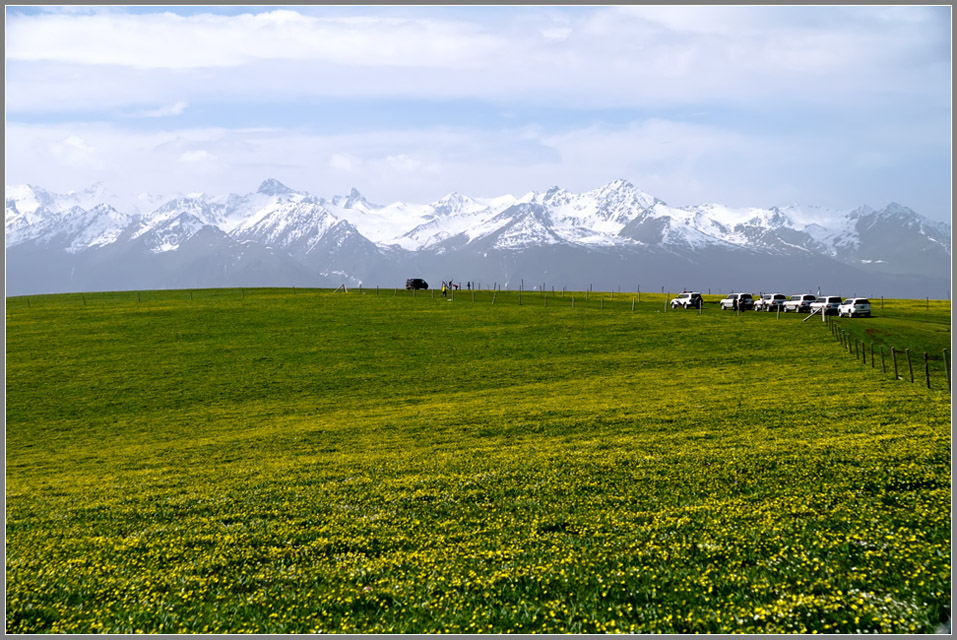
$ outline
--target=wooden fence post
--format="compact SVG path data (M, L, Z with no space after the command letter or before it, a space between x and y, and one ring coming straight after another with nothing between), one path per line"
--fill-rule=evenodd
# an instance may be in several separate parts
M908 347L905 352L907 359L910 374L911 382L914 383L914 377L911 358Z
M929 390L931 387L930 379L929 366L928 355L925 351L923 355L924 359L924 364L926 381L926 385Z
M894 368L894 374L895 380L899 379L897 362L896 357L896 352L894 347L891 347L891 354L893 362Z
M885 358L882 344L879 348L880 349L882 365L882 374L886 374Z
M631 310L634 311L635 309L635 298L633 298L632 307L631 305Z
M948 358L947 349L943 349L943 354L945 369L946 379L949 390L951 386L950 371L950 366Z
M870 345L870 354L871 358L872 368L875 368L874 354L873 345L874 347L873 341Z

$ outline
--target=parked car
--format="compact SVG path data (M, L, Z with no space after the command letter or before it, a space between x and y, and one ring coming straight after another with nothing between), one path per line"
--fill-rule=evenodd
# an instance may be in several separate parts
M733 310L745 310L754 308L754 302L752 294L748 293L729 293L725 298L720 301L720 306L722 310L732 309Z
M799 294L795 295L792 295L788 300L784 302L782 311L786 312L793 311L799 313L805 313L810 311L811 304L816 301L817 297L812 294Z
M703 304L702 295L698 292L682 292L675 297L671 302L672 309L680 307L685 309L692 308L698 308Z
M868 299L864 298L849 298L842 303L838 308L838 316L843 317L848 317L852 318L856 316L870 317L871 307Z
M842 302L842 298L839 296L823 296L818 298L810 305L810 312L818 312L823 308L824 315L834 315L838 313L838 309Z
M406 280L406 289L428 289L428 283L424 279L418 278L411 278Z
M764 294L761 298L754 302L754 310L772 311L782 309L783 305L787 298L784 294L778 293L774 293L772 294Z

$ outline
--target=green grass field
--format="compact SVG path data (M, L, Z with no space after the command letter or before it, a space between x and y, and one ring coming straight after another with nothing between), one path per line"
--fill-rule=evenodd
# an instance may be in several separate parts
M6 632L28 632L749 632L932 632L950 616L951 404L941 352L950 345L950 302L889 300L871 319L840 320L838 325L867 341L934 354L932 386L897 379L846 351L823 321L784 314L720 312L712 300L703 311L666 311L664 295L608 293L552 295L458 291L453 301L429 292L236 289L17 297L6 300Z

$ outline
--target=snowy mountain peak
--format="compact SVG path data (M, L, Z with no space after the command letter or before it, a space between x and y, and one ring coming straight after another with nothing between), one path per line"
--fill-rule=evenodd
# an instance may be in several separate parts
M377 205L369 203L366 199L357 189L353 187L348 196L337 195L332 198L332 205L346 209L355 209L368 211L382 208Z
M280 196L295 193L294 191L276 179L270 178L263 181L257 191L257 193L269 196Z
M442 217L474 213L486 209L486 206L471 198L463 195L456 192L452 192L430 205L434 212L435 216Z

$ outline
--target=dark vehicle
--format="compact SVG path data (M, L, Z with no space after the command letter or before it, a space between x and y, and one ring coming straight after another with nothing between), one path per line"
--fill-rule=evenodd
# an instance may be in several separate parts
M406 280L406 289L428 289L428 283L424 279L418 278L411 278Z

